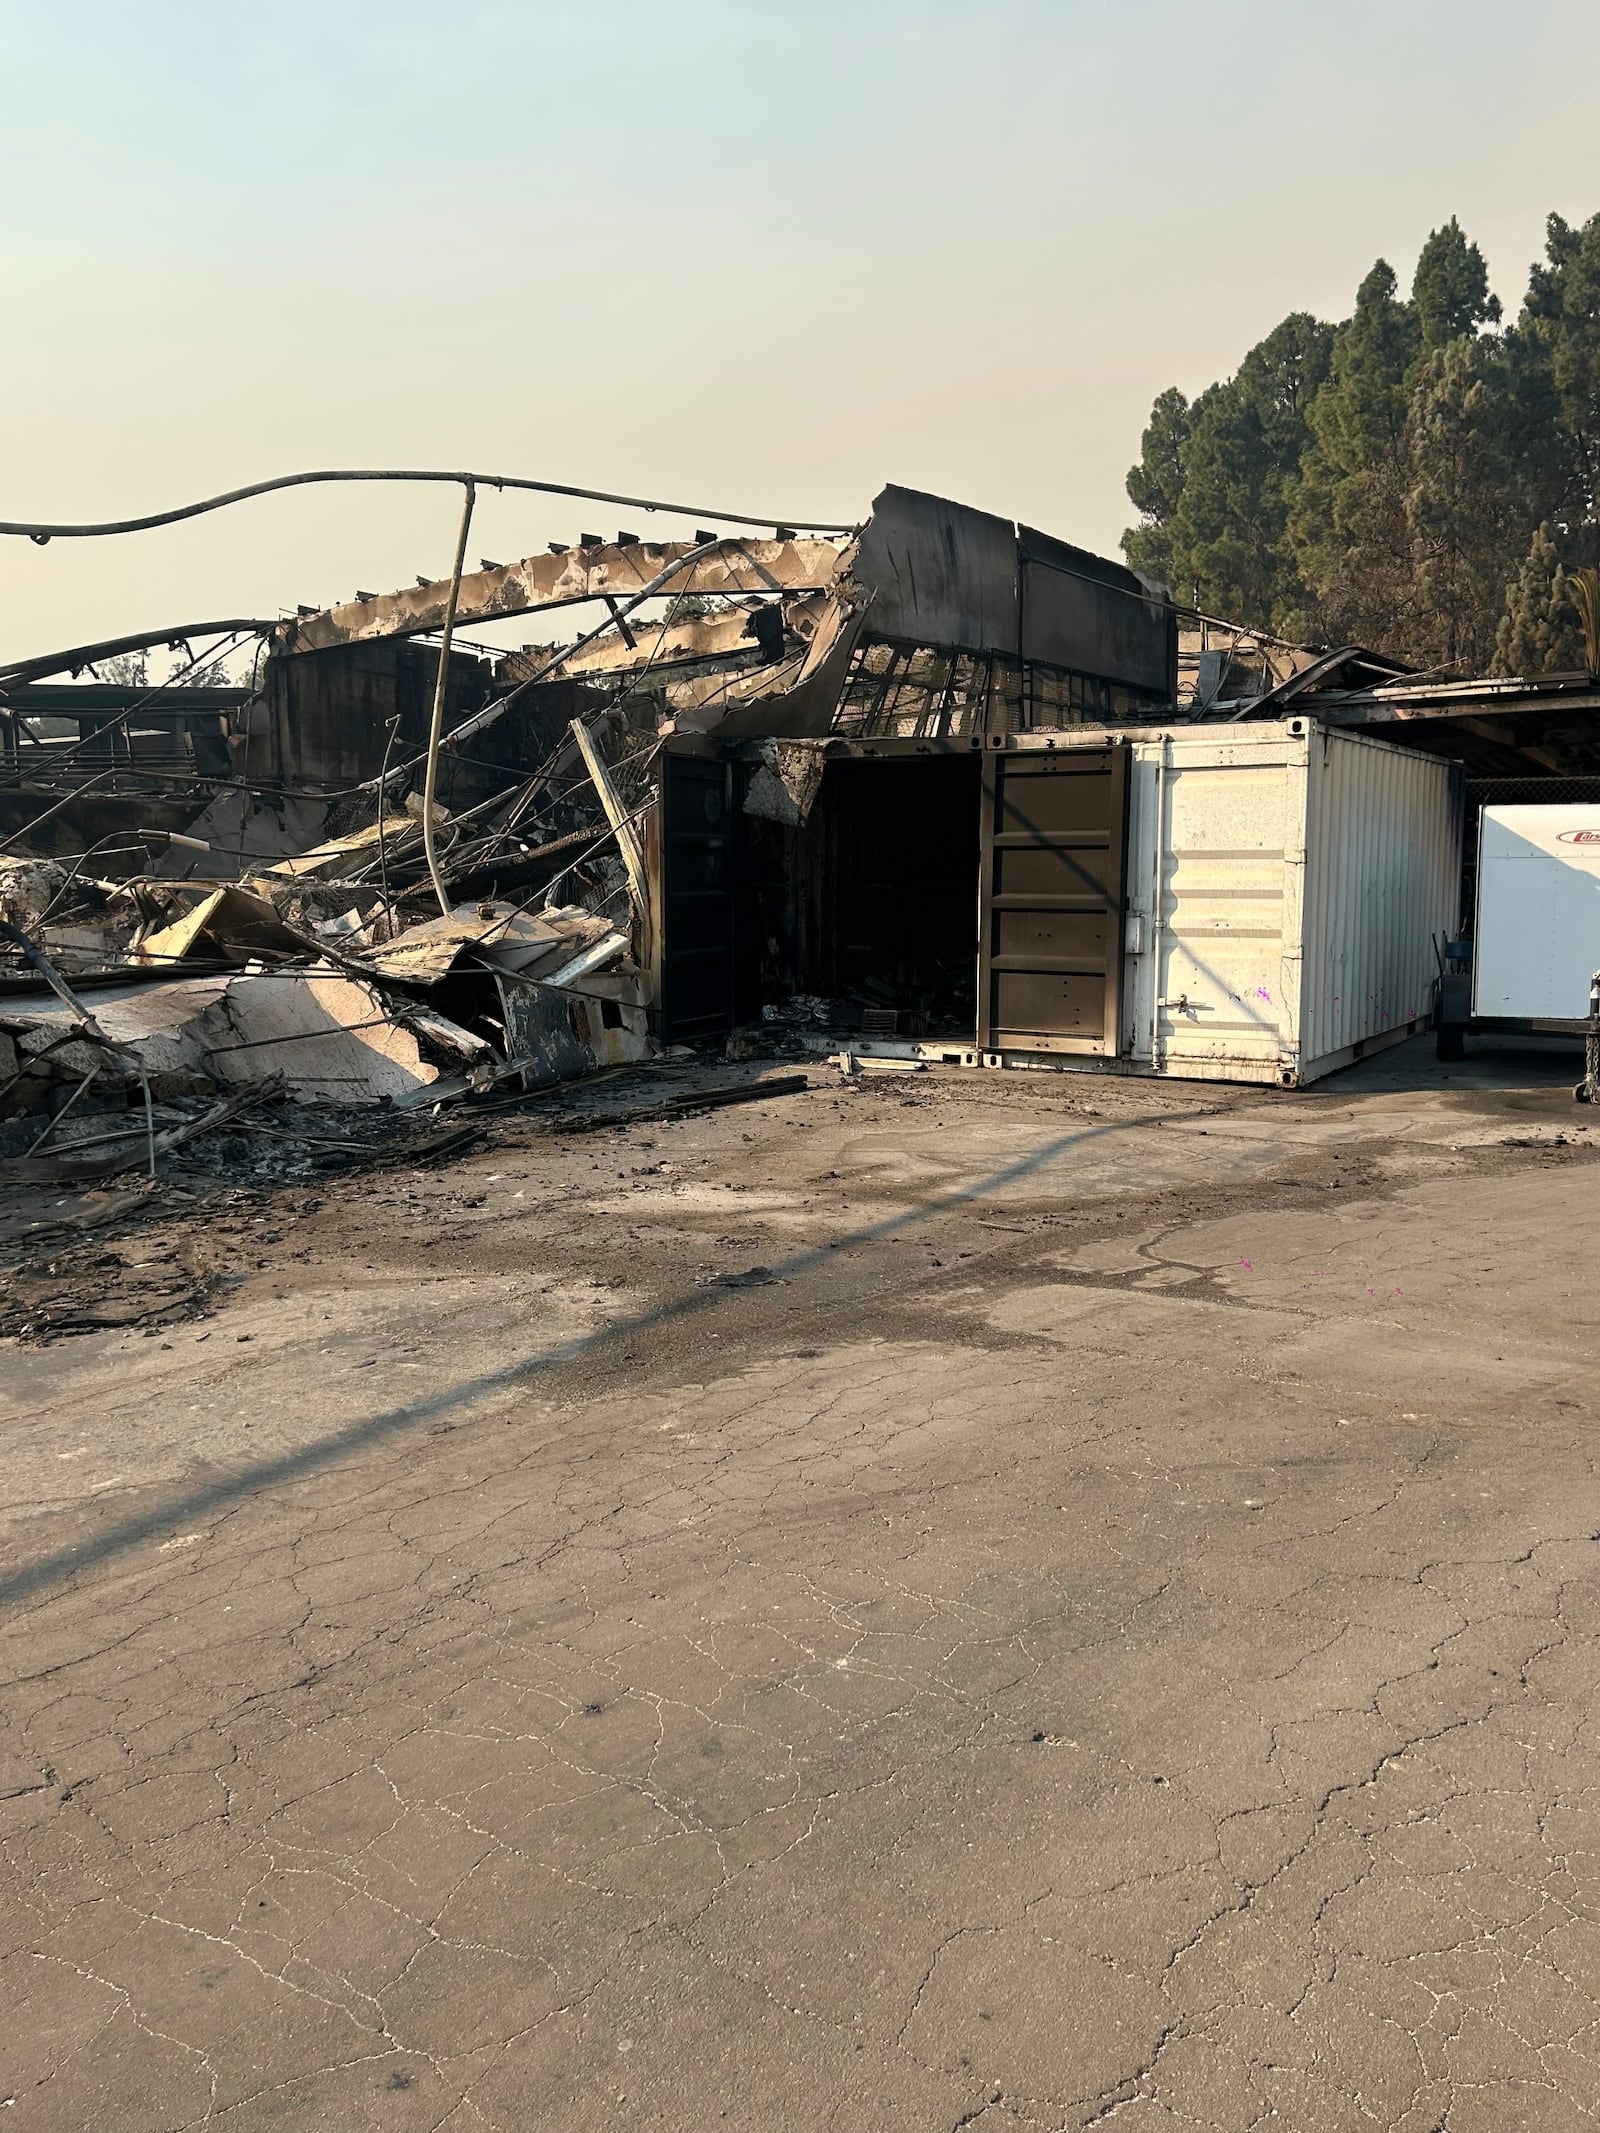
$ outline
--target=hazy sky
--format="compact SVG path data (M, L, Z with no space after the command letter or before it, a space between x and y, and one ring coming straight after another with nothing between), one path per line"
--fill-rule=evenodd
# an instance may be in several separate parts
M0 399L0 517L127 516L290 469L343 464L473 466L775 514L855 517L886 479L937 489L1111 552L1129 515L1122 485L1153 395L1170 382L1198 390L1294 307L1338 318L1380 252L1406 277L1427 231L1455 212L1489 254L1496 287L1513 310L1551 208L1579 220L1600 209L1600 9L1583 0L891 0L563 0L278 4L271 0L0 0L5 389ZM245 505L187 528L96 543L0 544L0 654L20 654L146 625L318 603L448 570L457 505L451 491L321 491ZM504 559L630 515L536 499L485 498L472 551Z

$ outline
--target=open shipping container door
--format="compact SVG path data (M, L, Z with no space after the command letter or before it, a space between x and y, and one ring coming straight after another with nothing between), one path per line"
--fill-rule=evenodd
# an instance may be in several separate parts
M1118 742L1106 747L991 752L984 758L978 1040L983 1049L1115 1054L1118 1048L1129 748Z
M732 1024L733 962L733 765L721 757L673 753L669 748L658 758L661 782L658 925L660 1034L664 1042L681 1042L725 1034Z

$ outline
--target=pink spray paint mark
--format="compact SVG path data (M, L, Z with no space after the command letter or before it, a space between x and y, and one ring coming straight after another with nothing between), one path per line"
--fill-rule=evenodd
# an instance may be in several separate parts
M1253 1262L1246 1258L1241 1257L1237 1263L1246 1270L1253 1271Z

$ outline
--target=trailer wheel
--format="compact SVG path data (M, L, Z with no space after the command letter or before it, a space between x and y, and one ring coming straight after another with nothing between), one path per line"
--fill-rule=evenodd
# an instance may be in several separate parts
M1458 1023L1441 1023L1436 1030L1436 1059L1442 1063L1453 1063L1463 1061L1465 1052L1465 1026Z

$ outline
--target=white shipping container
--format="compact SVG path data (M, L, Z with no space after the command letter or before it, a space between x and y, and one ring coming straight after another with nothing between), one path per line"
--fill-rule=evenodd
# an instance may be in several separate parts
M1460 773L1445 760L1292 718L1279 723L1141 731L1132 740L1120 1057L1132 1070L1192 1078L1304 1084L1422 1027L1430 1015L1436 938L1452 934L1459 918L1462 821Z
M1588 804L1485 805L1480 816L1473 971L1473 1014L1488 1019L1571 1021L1588 1016L1591 978L1600 967L1600 805Z
M810 914L814 939L767 897L771 932L736 926L733 906L743 892L735 839L715 827L737 813L741 757L671 746L662 754L664 801L655 832L662 895L663 1026L716 1029L729 1001L765 982L749 940L802 976L880 962L891 1001L907 936L952 981L970 940L962 894L972 863L968 806L977 799L976 1013L968 1035L861 1034L850 1051L993 1068L1158 1075L1299 1086L1422 1028L1432 1016L1437 947L1460 923L1463 783L1450 761L1292 717L1274 722L1043 730L954 741L900 736L824 743L833 806L767 866L783 872L784 906ZM878 828L890 809L930 810L916 871ZM856 851L857 887L832 899L844 850ZM897 762L916 768L917 784L892 775Z

